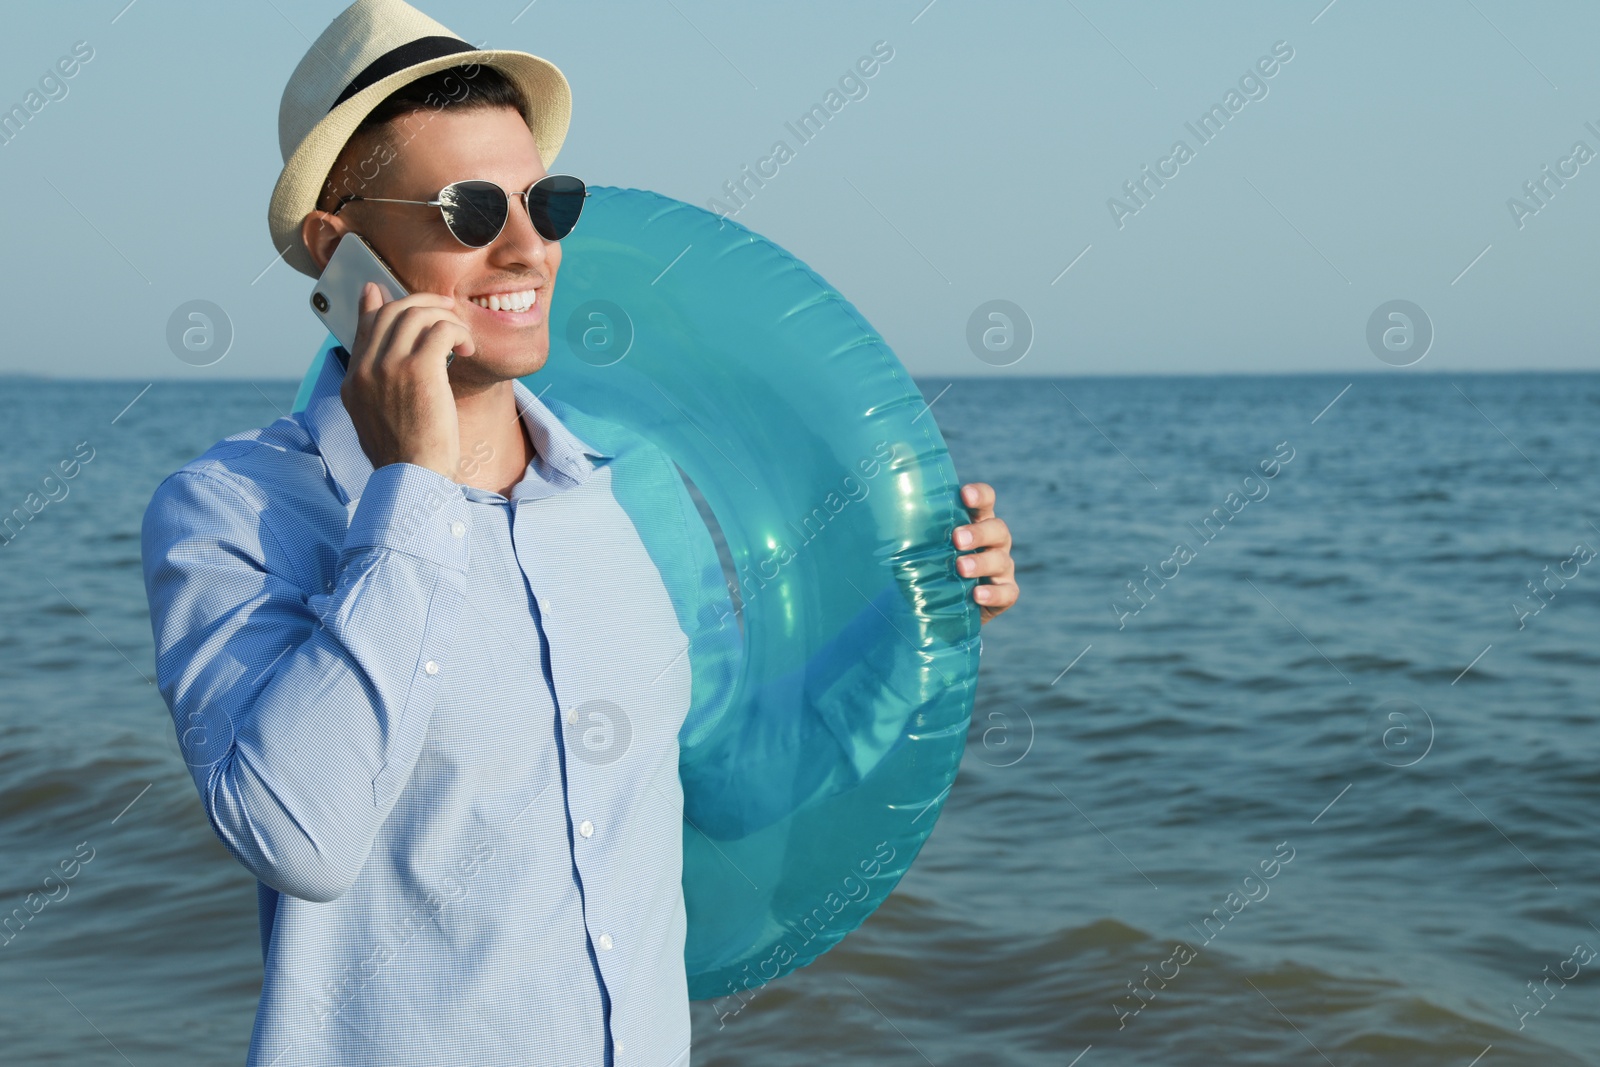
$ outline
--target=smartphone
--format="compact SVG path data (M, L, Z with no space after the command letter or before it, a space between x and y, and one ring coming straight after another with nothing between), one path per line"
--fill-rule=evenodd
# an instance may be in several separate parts
M348 231L341 239L327 265L317 281L310 298L313 311L338 341L346 353L353 352L360 311L360 298L366 282L374 282L387 292L387 299L392 300L407 295L407 291L368 244L357 234Z

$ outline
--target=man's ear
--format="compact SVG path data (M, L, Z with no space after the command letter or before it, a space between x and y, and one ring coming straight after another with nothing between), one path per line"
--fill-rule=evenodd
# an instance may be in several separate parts
M319 273L325 268L340 240L349 229L343 218L320 210L313 210L302 222L301 239Z

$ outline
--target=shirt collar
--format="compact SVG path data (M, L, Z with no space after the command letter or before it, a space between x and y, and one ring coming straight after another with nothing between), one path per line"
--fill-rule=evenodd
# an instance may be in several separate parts
M358 501L374 468L360 444L358 434L339 393L345 370L337 356L340 350L337 346L326 349L320 372L302 415L307 429L325 463L348 510ZM519 380L511 380L519 413L537 452L547 466L570 477L574 483L583 483L596 467L591 459L613 460L614 455L597 450L573 434L540 399Z

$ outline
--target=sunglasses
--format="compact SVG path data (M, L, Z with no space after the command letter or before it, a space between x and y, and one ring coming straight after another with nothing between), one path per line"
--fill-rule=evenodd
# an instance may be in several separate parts
M494 182L483 180L463 180L444 186L434 200L420 201L350 195L341 198L331 215L336 216L346 203L362 200L439 207L447 228L466 247L482 248L496 240L508 221L510 200L514 195L522 201L537 232L546 240L559 241L572 231L580 215L587 192L583 181L570 175L546 175L528 188L513 195Z

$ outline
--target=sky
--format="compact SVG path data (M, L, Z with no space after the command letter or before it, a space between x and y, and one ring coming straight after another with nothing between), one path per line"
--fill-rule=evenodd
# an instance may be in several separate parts
M850 299L916 376L1594 370L1600 313L1591 270L1600 211L1599 3L1496 0L1218 0L1203 3L1112 0L733 3L722 0L430 0L417 5L465 40L533 52L560 66L573 88L572 127L553 170L711 207L729 181L788 141L792 154L735 216L805 262ZM241 3L87 0L16 7L0 40L0 110L34 97L37 114L0 136L0 228L9 341L0 351L0 374L158 380L299 378L326 334L305 302L312 282L274 258L265 208L282 166L276 130L283 83L325 25L347 5L339 0L247 0ZM234 335L225 357L205 367L175 357L167 336L173 311L196 299L221 307ZM804 144L787 126L842 85L843 106ZM882 59L871 78L840 82L876 50Z

